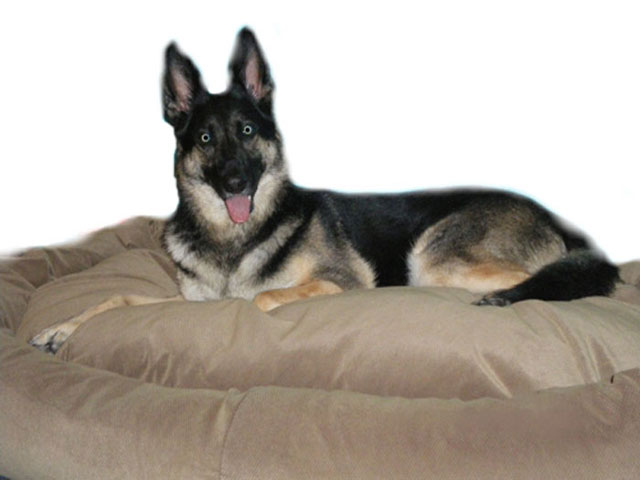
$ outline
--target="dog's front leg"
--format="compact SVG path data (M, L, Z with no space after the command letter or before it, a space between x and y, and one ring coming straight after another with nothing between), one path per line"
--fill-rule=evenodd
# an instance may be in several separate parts
M45 352L54 354L59 350L62 345L77 328L88 320L99 314L115 308L126 306L134 306L185 300L182 296L178 296L166 298L149 297L137 295L116 295L97 305L86 310L80 314L62 323L55 325L44 330L30 340L31 345Z
M298 300L315 296L335 294L343 292L343 289L333 282L324 280L314 280L298 286L287 288L270 290L260 293L255 297L254 302L262 311L268 311L285 304L291 303Z

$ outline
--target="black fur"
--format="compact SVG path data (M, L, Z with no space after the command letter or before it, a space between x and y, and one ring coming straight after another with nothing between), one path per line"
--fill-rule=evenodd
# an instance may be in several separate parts
M587 295L606 295L611 293L618 269L591 251L586 238L561 226L559 221L532 200L506 192L475 189L434 192L417 192L401 194L344 194L328 191L307 190L290 185L288 189L287 200L281 205L276 218L287 215L304 216L305 221L299 230L304 228L313 214L320 212L333 242L348 242L372 265L377 273L377 287L407 285L407 270L406 259L411 247L423 231L454 212L470 206L479 212L476 225L466 225L460 239L446 238L447 255L471 261L467 256L467 244L477 242L486 234L487 228L483 221L487 211L494 210L500 206L526 205L536 213L538 224L534 224L528 233L529 241L535 241L536 232L549 228L561 236L565 242L568 251L579 249L580 255L572 255L560 261L557 267L553 264L539 272L540 282L544 285L549 275L548 271L557 272L559 283L566 271L576 269L576 276L590 285L579 285L576 277L563 294L550 292L556 289L549 284L548 294L542 286L535 289L528 287L522 290L521 298L570 299L585 296L579 291L592 292ZM267 275L274 272L295 245L293 241L285 244L262 274ZM588 271L592 276L583 276Z

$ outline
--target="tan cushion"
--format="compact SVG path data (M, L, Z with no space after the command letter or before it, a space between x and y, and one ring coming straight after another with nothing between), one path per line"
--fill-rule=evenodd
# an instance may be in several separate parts
M0 333L0 471L12 478L52 478L65 480L95 478L273 479L330 478L369 479L374 478L507 479L609 480L638 478L640 433L640 370L621 373L609 381L521 395L511 399L486 398L470 401L372 396L353 392L266 386L253 388L245 392L204 389L168 388L49 357L16 340L5 330Z
M38 352L24 343L34 334L116 294L140 294L167 298L176 294L175 269L159 245L162 222L143 218L100 232L78 246L34 250L0 265L0 321L7 329L0 331L0 474L15 478L331 478L636 478L640 440L640 261L623 266L624 283L613 298L591 298L570 302L525 301L508 308L474 307L472 293L453 289L388 288L306 300L264 313L244 300L174 303L119 308L99 315L78 329L55 357Z
M59 352L60 358L169 386L194 388L243 389L261 385L349 390L380 395L451 398L508 397L518 393L601 381L620 371L640 367L640 306L605 298L593 298L570 302L526 301L507 308L471 306L474 296L464 290L444 289L390 288L355 291L298 302L265 314L245 300L173 303L118 308L95 317L77 330ZM163 253L138 248L115 255L85 271L60 278L39 288L32 298L17 334L24 342L44 328L64 320L116 294L131 293L168 298L177 294L173 265Z

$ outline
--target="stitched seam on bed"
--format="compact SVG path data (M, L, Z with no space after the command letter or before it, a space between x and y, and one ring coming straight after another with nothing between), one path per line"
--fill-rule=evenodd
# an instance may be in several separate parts
M227 441L233 427L234 421L238 412L241 408L244 402L251 392L250 390L244 393L235 410L232 415L229 425L224 437L222 445L222 449L220 457L220 462L218 470L220 479L229 478L223 471L223 467L226 453Z

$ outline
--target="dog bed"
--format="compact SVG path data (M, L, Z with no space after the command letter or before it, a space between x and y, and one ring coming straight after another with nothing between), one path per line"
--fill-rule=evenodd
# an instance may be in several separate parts
M463 290L440 288L390 288L347 292L336 296L311 298L264 313L249 302L233 299L214 302L180 302L120 308L103 313L80 327L54 357L26 344L34 334L116 294L132 293L161 297L177 295L174 267L160 246L162 220L139 218L105 230L74 246L36 249L3 261L0 278L0 474L12 478L186 478L190 479L275 478L602 479L640 479L640 261L622 265L623 283L612 298L593 297L571 302L525 301L506 308L472 306L476 296Z

